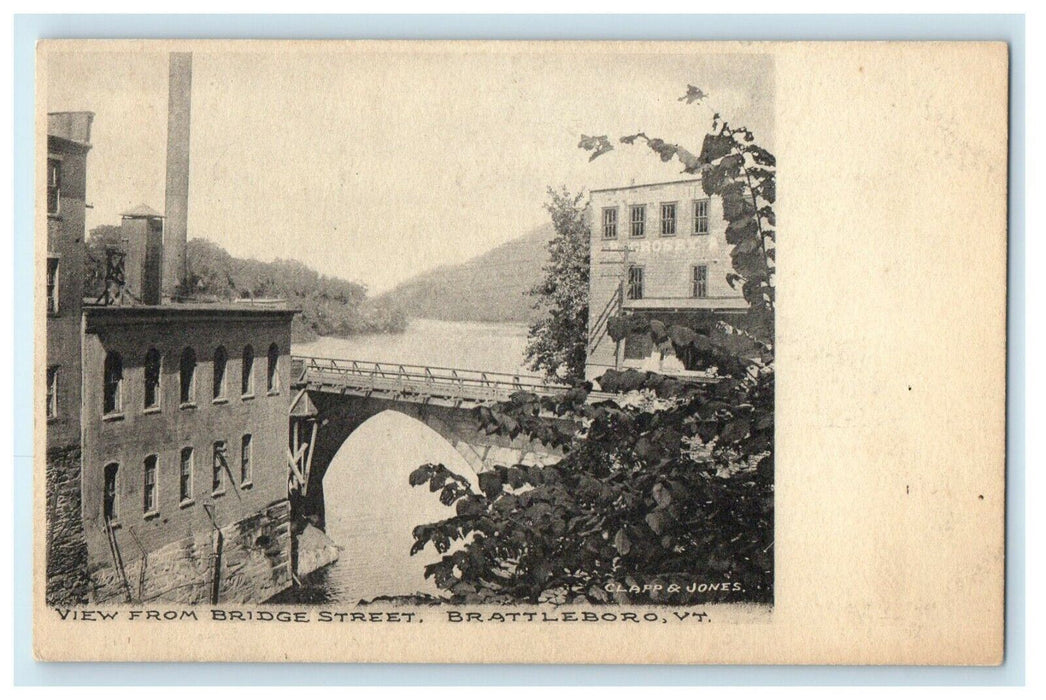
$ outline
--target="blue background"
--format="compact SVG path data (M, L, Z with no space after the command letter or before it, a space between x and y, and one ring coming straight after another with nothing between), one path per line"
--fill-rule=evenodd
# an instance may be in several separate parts
M1024 251L1025 247L1025 23L1023 15L514 15L335 16L331 15L18 15L14 21L14 440L14 668L16 685L243 685L600 685L949 685L1022 685L1025 677L1025 465L1024 457L1025 347ZM1010 129L1009 252L1006 663L997 668L873 667L406 665L314 664L197 664L190 675L184 664L44 664L33 661L31 652L32 490L32 371L34 43L43 38L531 39L714 40L1003 40L1011 47Z

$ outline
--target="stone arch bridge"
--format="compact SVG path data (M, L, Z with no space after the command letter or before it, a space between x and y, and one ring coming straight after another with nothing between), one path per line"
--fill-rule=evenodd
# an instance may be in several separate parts
M298 356L292 358L293 388L297 391L291 408L289 455L292 503L301 518L325 530L324 475L341 446L356 429L373 416L389 410L405 414L435 430L461 454L477 474L497 465L547 463L557 460L559 456L542 445L521 435L512 440L508 436L486 434L480 427L473 408L508 399L514 392L523 391L546 395L563 391L566 387L548 384L538 377L437 367Z

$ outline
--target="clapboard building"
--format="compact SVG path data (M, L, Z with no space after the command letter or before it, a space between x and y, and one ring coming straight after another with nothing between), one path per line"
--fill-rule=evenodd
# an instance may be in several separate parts
M677 357L670 347L656 347L649 333L639 331L617 342L607 333L607 320L620 314L636 314L667 323L702 324L722 316L743 313L748 306L740 291L729 286L726 275L731 270L730 247L726 240L721 198L705 195L699 178L678 181L593 190L590 194L591 228L590 312L586 378L595 380L608 369L637 368L685 376L693 371L688 357Z

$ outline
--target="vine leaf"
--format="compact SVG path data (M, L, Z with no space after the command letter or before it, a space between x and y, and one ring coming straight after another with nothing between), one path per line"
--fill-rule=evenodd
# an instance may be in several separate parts
M707 97L707 94L699 88L693 85L688 85L686 94L678 99L678 101L684 101L688 104L698 102Z
M593 151L589 158L589 162L610 151L614 148L606 135L596 136L589 136L582 134L578 147L584 150Z

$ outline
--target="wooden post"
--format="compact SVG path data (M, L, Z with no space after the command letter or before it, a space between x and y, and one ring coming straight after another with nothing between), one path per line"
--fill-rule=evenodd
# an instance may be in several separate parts
M221 564L223 545L223 536L220 530L216 528L213 549L213 567L211 591L211 604L216 606L219 602L221 583Z
M314 419L312 422L311 436L306 455L306 460L304 465L302 495L307 495L309 483L311 476L311 466L317 437L318 421Z
M302 453L300 448L297 454L292 454L288 448L287 454L288 458L288 464L292 478L300 487L303 482L303 476L298 466L299 461Z
M629 243L625 241L623 246L622 271L618 290L620 302L620 307L623 313L627 296L627 292L629 265L629 260L631 248ZM623 340L627 340L627 336L625 339L615 341L615 370L620 370L623 363L624 345Z
M216 507L212 504L204 504L204 510L211 522L215 533L212 547L213 561L210 601L212 605L218 604L220 596L221 580L221 561L223 546L223 536L216 520Z

